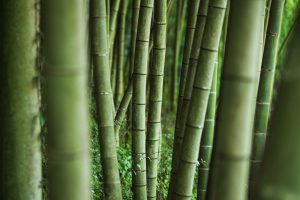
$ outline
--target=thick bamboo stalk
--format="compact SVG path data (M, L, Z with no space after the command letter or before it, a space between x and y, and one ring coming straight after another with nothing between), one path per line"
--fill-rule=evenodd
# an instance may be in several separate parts
M150 34L150 30L152 15L153 10L154 0L147 0L145 1L141 1L137 33L136 42L135 58L133 76L133 83L132 106L132 157L133 161L132 170L132 179L133 199L138 200L142 200L147 199L146 170L146 153L145 144L146 138L145 134L146 124L145 120L146 102L146 91L148 60L149 54L148 50Z
M300 58L299 56L300 52L300 23L297 23L289 51L284 70L282 72L282 79L278 91L278 96L275 105L275 109L271 119L270 133L267 140L266 148L258 182L256 189L256 193L255 200L262 200L287 199L300 199L300 179L299 175L300 161L298 156L300 152L299 136L300 127L299 120L300 108L299 110L300 93L299 88L300 72L299 68Z
M260 80L257 97L256 104L255 118L254 122L253 139L251 160L250 181L250 195L254 194L252 190L254 188L262 158L265 142L267 131L273 93L273 86L277 59L278 45L280 33L284 4L285 0L273 0L271 7L269 24L267 29L264 53L261 69Z
M90 199L89 162L89 136L87 85L87 27L85 1L62 0L43 0L43 7L44 47L45 55L44 72L46 84L45 85L47 123L48 127L47 150L49 183L48 186L50 200L86 200Z
M147 170L147 199L156 199L157 180L160 144L161 126L161 114L163 95L164 66L165 64L166 42L167 10L167 0L155 0L154 15L154 19L153 42L154 44L153 49L153 53L152 62L149 71L149 82L150 86L149 101L148 124L147 140L146 144Z
M186 80L184 95L182 106L180 113L176 120L179 123L176 123L175 130L173 146L172 163L172 169L169 187L168 195L168 199L170 199L173 190L175 178L177 175L177 170L179 161L179 157L183 138L185 123L187 116L191 94L192 88L193 86L195 73L199 56L200 48L202 40L207 15L209 0L200 1L200 6L198 11L197 18L196 28L193 41L189 62L188 70Z
M104 190L105 198L115 200L122 199L121 188L118 166L114 129L114 115L112 107L113 98L110 80L110 74L108 49L106 17L106 8L105 1L99 0L91 0L91 21L92 25L91 29L92 33L92 55L94 67L95 89L97 112L97 120L99 132L99 137L102 169L104 182Z
M214 70L213 80L211 88L207 110L205 118L203 133L202 135L200 147L199 158L198 178L198 182L197 199L200 200L205 200L209 173L212 153L214 133L215 127L215 122L216 102L217 98L216 97L217 91L218 71L217 66L218 68L218 64L216 61L215 72Z
M42 198L41 181L41 151L39 111L40 107L39 94L39 78L38 70L40 66L39 47L40 41L39 18L39 1L35 0L14 0L8 1L0 0L0 22L1 26L0 37L0 86L0 117L1 115L0 126L1 162L0 166L1 170L0 183L1 187L0 192L0 199L13 200L25 200L29 199L34 200L39 200Z
M254 115L253 114L254 105L253 100L256 96L257 84L257 65L259 56L257 56L260 49L261 35L264 19L258 13L263 13L265 6L265 0L248 1L240 0L231 0L230 7L229 20L225 58L222 77L220 100L217 119L213 158L213 167L210 174L210 187L207 199L212 200L242 200L247 198L247 185L249 160L251 148L251 135Z
M180 81L179 90L176 119L176 124L179 124L179 116L181 113L181 109L183 101L185 86L188 69L190 56L194 38L194 35L196 27L198 10L199 10L200 0L193 0L188 3L188 11L187 24L187 28L185 38L185 43L183 51L183 59L181 69Z
M175 187L173 193L173 199L191 199L193 187L195 171L199 153L200 143L209 97L214 72L215 64L217 60L219 43L221 37L224 18L227 4L227 0L213 0L209 1L207 20L205 27L199 55L199 60L197 66L192 92L191 100L188 114L186 122L181 151L179 157L179 162L177 175L175 179Z

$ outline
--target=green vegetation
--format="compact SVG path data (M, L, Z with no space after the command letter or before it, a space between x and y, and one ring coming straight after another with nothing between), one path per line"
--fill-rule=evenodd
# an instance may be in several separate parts
M0 117L1 176L0 199L11 200L166 200L300 200L299 141L297 133L300 129L298 121L300 110L298 103L300 99L299 91L300 0L86 0L82 1L68 0L0 0Z

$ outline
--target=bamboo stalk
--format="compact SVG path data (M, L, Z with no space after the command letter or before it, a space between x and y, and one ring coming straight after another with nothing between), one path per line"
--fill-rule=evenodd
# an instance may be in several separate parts
M200 1L200 5L197 16L196 28L193 41L191 52L189 60L189 63L185 86L183 101L179 116L177 116L175 130L173 146L172 163L172 168L168 194L168 199L170 199L173 190L175 178L177 174L178 165L182 142L184 132L184 128L191 96L191 92L193 85L195 73L199 56L199 53L203 35L207 15L209 0Z
M0 123L0 135L1 157L0 167L1 171L0 182L1 186L0 193L0 199L13 200L28 200L26 199L39 200L42 198L41 182L42 177L41 166L41 143L40 136L41 132L40 125L40 103L39 94L40 84L38 71L40 68L40 53L39 55L40 39L39 20L40 2L36 0L13 0L9 1L0 1L0 22L1 26L0 37L0 58L0 114L1 118Z
M300 164L299 159L300 147L299 143L300 139L298 134L300 129L299 122L299 102L300 98L299 87L300 81L299 58L300 50L299 46L300 40L300 23L297 23L290 45L289 52L282 75L282 79L278 91L278 96L275 104L275 108L271 122L270 133L267 141L266 148L258 182L256 189L256 194L255 199L260 200L287 199L300 199L300 183L299 170Z
M261 69L260 81L259 85L257 98L256 103L256 107L254 125L252 150L251 159L250 182L250 189L249 193L250 195L254 194L253 189L254 189L256 180L258 176L258 171L261 163L267 131L272 99L274 79L277 59L278 45L280 34L281 25L284 5L285 0L273 0L271 5L270 16L269 24L266 33L266 38L264 54Z
M174 49L174 56L172 65L171 70L171 77L170 92L171 90L170 99L170 110L174 112L174 109L177 97L177 91L178 73L178 69L181 46L182 39L183 23L183 16L184 18L186 12L185 3L183 0L178 0L177 6L177 10L175 34ZM194 15L196 15L198 10L196 6L196 12L194 8L190 9L195 12ZM195 21L194 24L196 23Z
M154 20L153 41L154 45L152 53L153 53L152 63L149 70L149 82L150 86L149 101L148 124L148 128L146 145L147 169L147 199L156 199L157 178L158 170L160 137L161 133L161 114L163 95L164 66L165 64L166 42L167 10L167 0L155 0L154 15Z
M216 63L213 80L211 88L207 110L205 118L203 133L201 140L199 155L198 181L197 199L200 200L205 200L209 173L213 146L213 142L215 125L216 99L217 100L216 96L217 92L218 71L217 66L218 68L218 63L216 61Z
M115 86L116 84L116 86L114 98L115 106L118 107L124 92L124 67L125 47L125 39L126 21L126 17L128 4L128 0L123 0L121 3L119 15L118 33L118 37L115 39L119 42L117 42L117 59L116 80ZM118 144L118 137L116 135L117 142L117 146Z
M186 121L181 150L179 157L179 162L177 174L175 181L175 186L172 199L191 199L192 195L193 185L196 166L198 159L201 137L204 124L207 107L214 73L215 63L217 60L219 43L221 37L225 13L227 4L227 0L212 0L209 2L207 18L200 50L195 77L193 85L190 105Z
M230 3L229 23L227 37L226 50L222 77L220 99L218 110L214 148L212 169L210 174L208 200L241 200L246 199L249 160L251 148L251 140L254 112L254 106L253 99L255 98L257 87L257 65L259 56L257 56L260 49L261 36L264 19L258 13L263 13L265 6L265 0L252 1L235 0Z
M178 126L179 122L179 116L181 113L181 109L183 101L185 87L187 74L188 72L189 61L191 53L193 43L197 20L197 16L200 4L200 0L194 0L189 2L188 7L188 11L187 25L187 29L185 37L185 43L183 51L183 58L181 70L179 90L179 94L177 107L176 122L176 127Z
M92 36L92 52L94 68L96 105L97 105L97 120L99 132L99 136L101 159L104 183L104 193L106 199L113 199L115 200L122 199L121 188L118 166L116 147L114 131L114 115L112 107L113 98L110 80L109 57L108 53L109 51L107 38L106 11L105 1L99 0L92 0L91 3Z
M43 71L45 78L45 98L47 105L46 109L48 130L47 137L48 178L49 200L86 200L90 199L89 160L89 138L87 78L88 67L87 64L87 38L86 1L81 1L67 0L63 1L59 0L43 0L43 17L45 62Z
M150 30L152 15L153 10L154 0L149 0L145 1L141 1L137 33L136 42L136 47L134 60L133 83L132 106L132 157L133 161L132 168L132 179L133 199L138 200L140 199L143 200L147 198L146 181L146 153L145 144L146 138L145 133L146 125L145 121L146 97L146 89L148 61L149 54L148 50L149 46Z

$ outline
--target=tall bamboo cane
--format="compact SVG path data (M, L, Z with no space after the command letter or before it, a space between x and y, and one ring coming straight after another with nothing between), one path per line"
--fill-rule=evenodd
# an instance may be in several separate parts
M188 72L187 73L182 106L180 110L180 114L181 115L177 116L175 130L173 146L172 163L172 168L170 181L168 195L168 199L170 199L173 190L175 177L177 176L177 172L181 148L184 132L185 123L188 111L189 104L191 96L192 87L193 87L195 73L199 56L199 53L203 35L207 15L208 7L209 0L202 0L200 4L199 10L197 16L197 21L196 28L193 41L191 52L189 60Z
M147 199L156 199L157 179L158 168L159 154L160 137L161 129L161 115L162 103L163 91L164 69L165 62L166 42L167 11L167 0L155 0L154 15L154 21L153 44L154 42L153 50L153 54L152 63L149 70L149 82L150 86L149 101L148 124L148 128L146 148L147 163Z
M207 110L205 118L203 133L201 140L199 156L198 182L197 199L200 200L205 200L206 195L206 191L210 167L210 163L212 154L213 142L215 126L215 118L217 94L218 69L218 64L216 61L216 63L213 80L211 89L209 99Z
M255 118L254 122L253 139L251 159L250 182L250 189L249 193L252 195L256 180L258 176L258 171L260 166L264 148L271 106L273 89L274 78L277 59L278 45L280 33L284 4L285 0L273 0L272 2L269 21L266 36L265 46L264 53L261 70L260 79L256 104Z
M185 43L183 51L183 59L181 69L180 81L179 90L176 119L176 127L178 126L179 122L179 117L181 113L181 109L183 101L185 87L186 79L188 71L189 61L191 53L194 37L194 35L196 27L198 10L199 10L200 0L194 0L189 2L188 3L188 10L187 25L187 29L185 37Z
M115 91L114 100L116 107L118 107L124 92L124 67L125 47L125 41L126 21L126 17L129 0L123 0L121 3L119 14L118 28L118 32L116 40L117 42L117 57L116 78L116 84L115 82L116 87ZM117 139L118 142L118 136L116 139Z
M108 54L109 50L108 46L106 25L107 19L105 1L99 0L91 0L92 43L92 55L94 67L95 86L97 109L97 119L99 130L99 139L103 172L104 184L104 193L106 199L116 199L114 200L122 199L121 188L118 166L114 129L114 116L112 108L113 97L111 88L110 79L109 56Z
M90 169L88 151L89 153L88 120L87 79L87 27L85 1L62 0L43 0L43 10L44 44L45 56L44 73L46 81L45 88L47 108L46 109L48 129L47 148L49 179L49 199L58 200L90 200L89 169Z
M185 127L181 151L179 155L179 163L177 175L175 179L175 187L173 193L173 199L191 199L196 165L198 158L200 143L209 97L214 72L215 64L218 54L218 49L221 36L224 18L227 4L227 0L210 0L208 8L208 13L199 55L199 60L197 66L196 73L193 85L190 105Z
M142 199L141 200L147 199L146 180L146 156L145 143L146 139L145 133L146 125L145 120L146 98L146 90L148 58L149 53L148 50L150 34L150 30L152 15L153 10L154 0L148 0L144 1L141 1L137 33L136 42L136 47L134 60L133 83L132 108L132 156L133 160L132 173L132 180L133 198L136 200Z
M0 180L0 199L13 200L28 200L26 199L39 200L42 198L41 182L41 151L39 111L40 106L39 97L39 76L37 71L40 67L39 56L40 33L39 26L39 1L35 0L14 0L8 1L0 0L0 22L1 26L0 37L0 110L0 136L1 160L0 167L1 171Z
M287 199L300 199L300 182L299 171L300 163L299 157L300 149L299 140L300 142L299 133L300 129L299 122L299 118L300 108L299 110L300 93L299 89L300 71L299 65L300 61L300 50L299 46L300 40L300 23L297 23L293 37L284 69L282 73L282 80L278 90L278 96L275 104L275 108L271 122L270 133L268 136L262 167L259 174L258 183L256 188L256 192L255 200L262 200Z
M210 175L210 188L207 199L212 200L241 200L246 199L246 194L248 174L248 170L251 142L251 135L253 119L254 99L257 88L257 65L259 57L258 52L260 48L261 35L264 19L256 13L263 13L265 6L265 0L260 0L254 1L232 0L230 4L229 22L228 29L224 64L222 78L220 100L218 111L216 129L216 139L214 144L213 165Z

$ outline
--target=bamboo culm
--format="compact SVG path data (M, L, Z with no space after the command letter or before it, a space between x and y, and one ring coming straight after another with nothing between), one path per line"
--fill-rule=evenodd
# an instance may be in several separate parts
M178 0L177 4L177 8L176 25L175 29L176 35L175 33L174 50L174 56L172 64L172 67L170 68L171 72L171 77L170 92L171 90L170 99L170 110L174 112L175 102L176 104L177 95L178 69L181 46L183 27L183 19L185 15L186 11L185 4L184 0ZM198 10L197 6L196 11L193 7L192 12L195 12L194 15L196 15Z
M122 98L121 102L117 111L115 118L115 135L116 139L118 137L119 139L120 135L119 134L121 126L124 120L126 115L126 111L127 111L131 101L132 97L132 76L129 81L123 97Z
M118 20L118 34L116 39L117 43L117 62L116 73L116 77L115 82L116 80L115 87L114 102L116 107L118 107L122 97L124 90L124 67L125 47L125 41L126 21L126 17L129 0L123 0L121 3ZM118 144L118 138L116 138L117 140L117 146Z
M47 125L48 130L47 135L47 150L48 178L49 199L54 200L86 200L90 199L90 191L89 138L88 105L87 74L88 70L87 53L87 32L86 1L81 1L67 0L63 1L59 0L44 0L43 3L44 52L45 58L43 73L45 77L45 93Z
M1 117L0 124L1 164L0 163L1 172L0 185L1 183L0 195L0 199L13 200L25 200L29 199L34 200L38 200L42 199L41 179L42 179L41 165L41 139L40 119L39 78L40 56L39 52L40 42L39 18L40 20L39 10L40 2L35 0L16 0L8 1L0 0L0 21L1 25L0 38L0 58L0 113Z
M176 127L178 123L179 125L179 116L181 113L181 109L183 101L184 93L185 86L188 69L192 46L194 38L194 35L196 27L198 10L199 10L200 0L193 0L188 3L188 7L189 13L188 11L187 25L185 39L185 43L183 51L183 58L181 70L180 79L179 91L177 108L176 121Z
M207 110L205 118L203 133L201 139L201 141L199 153L199 157L198 178L197 199L200 200L205 200L209 173L213 146L213 142L215 125L215 118L217 94L218 69L218 64L216 61L216 65L214 70L213 80L211 88Z
M203 0L205 1L200 1L199 8L197 15L196 30L195 30L193 42L191 52L189 59L189 63L186 77L182 107L178 108L180 112L176 118L176 122L174 138L173 146L172 163L172 168L170 181L168 195L168 199L170 200L173 189L179 161L179 157L181 149L182 141L184 132L185 120L187 116L189 103L190 101L191 95L197 63L199 57L199 53L203 35L207 15L208 7L209 0Z
M111 51L113 50L115 38L116 32L117 23L118 15L121 3L121 0L113 0L110 6L109 26L109 47L111 50Z
M128 122L131 126L131 113L132 109L131 108L132 88L132 80L127 83L127 86L124 94L122 98L121 103L122 104L119 104L124 106L120 106L116 116L116 120L115 131L116 131L120 128L121 124L124 120L125 116L125 112L126 112L128 108ZM130 59L126 62L126 66L130 65L129 66L129 73L131 77L131 75L133 71L134 61L135 48L138 19L139 12L140 8L140 0L134 0L133 3L133 13L132 22L133 26L132 30L131 47ZM172 7L171 5L172 1L169 1L168 6L167 12L168 14ZM149 52L150 52L153 46L153 42L151 41L150 40L149 48Z
M247 198L247 191L249 160L251 148L251 140L254 112L254 105L253 100L256 96L257 84L257 77L258 51L260 51L261 34L264 20L258 13L263 13L265 6L265 0L252 1L232 0L230 6L229 20L225 56L221 84L221 89L216 126L212 165L209 177L209 191L206 199L211 200L243 200Z
M271 6L270 16L267 30L266 35L265 47L263 59L261 69L260 80L257 97L255 115L253 135L253 139L251 159L250 178L250 195L254 193L251 189L255 188L255 183L258 176L258 173L262 158L265 142L267 131L273 93L273 88L275 72L277 57L278 49L278 45L280 33L282 17L284 5L285 0L273 0Z
M114 131L114 115L112 107L113 98L110 80L110 76L108 48L107 33L106 25L107 19L105 1L99 0L91 0L91 19L92 25L91 29L92 33L92 55L94 67L95 90L97 113L97 120L99 132L99 138L102 168L104 183L104 189L105 199L113 199L115 200L122 199L121 186L118 167L116 147Z
M153 42L154 44L153 49L153 53L152 62L149 71L149 82L150 86L149 101L149 107L148 118L146 147L147 167L147 199L151 199L155 200L157 197L156 191L157 187L157 182L158 166L159 158L161 127L161 114L163 95L163 87L165 58L166 48L166 37L167 15L167 0L155 0L154 5L155 5L154 10L154 19Z
M175 179L175 187L173 193L173 199L192 199L192 193L196 166L198 159L201 137L204 124L205 118L213 76L218 54L218 49L221 36L225 13L227 4L227 0L211 0L209 4L206 24L204 30L195 77L192 90L191 100L185 126L179 162L177 175Z
M131 36L132 34L131 41L130 56L128 60L128 73L131 78L131 74L132 76L134 65L134 60L136 41L137 30L138 24L139 12L140 8L140 4L141 0L133 0L132 5L132 31ZM130 98L128 108L128 112L127 110L124 110L125 113L127 111L127 124L129 129L131 129L132 123L132 107L131 100L132 96L130 96ZM132 83L128 82L126 88L128 88L131 83L132 86ZM124 97L127 95L127 96L129 95L125 94ZM132 90L131 88L131 92L132 94ZM132 77L131 80L132 82Z
M146 1L141 1L139 16L137 33L136 42L136 47L134 59L133 83L132 106L132 157L133 161L132 166L132 181L133 199L138 200L142 200L147 199L146 170L146 148L145 144L146 138L145 132L146 126L145 120L146 108L146 89L149 51L148 50L149 46L150 30L152 15L153 10L154 0L148 0Z
M300 59L299 55L300 51L299 45L300 41L300 23L298 22L289 47L289 54L286 60L282 73L282 77L280 85L278 89L278 95L275 104L276 109L272 115L270 130L267 141L264 156L255 191L256 195L254 199L259 200L290 199L300 199L300 181L299 173L300 161L298 156L300 152L299 135L300 128L299 123L299 115L300 111L299 107L300 95L299 87L300 73L299 67Z

